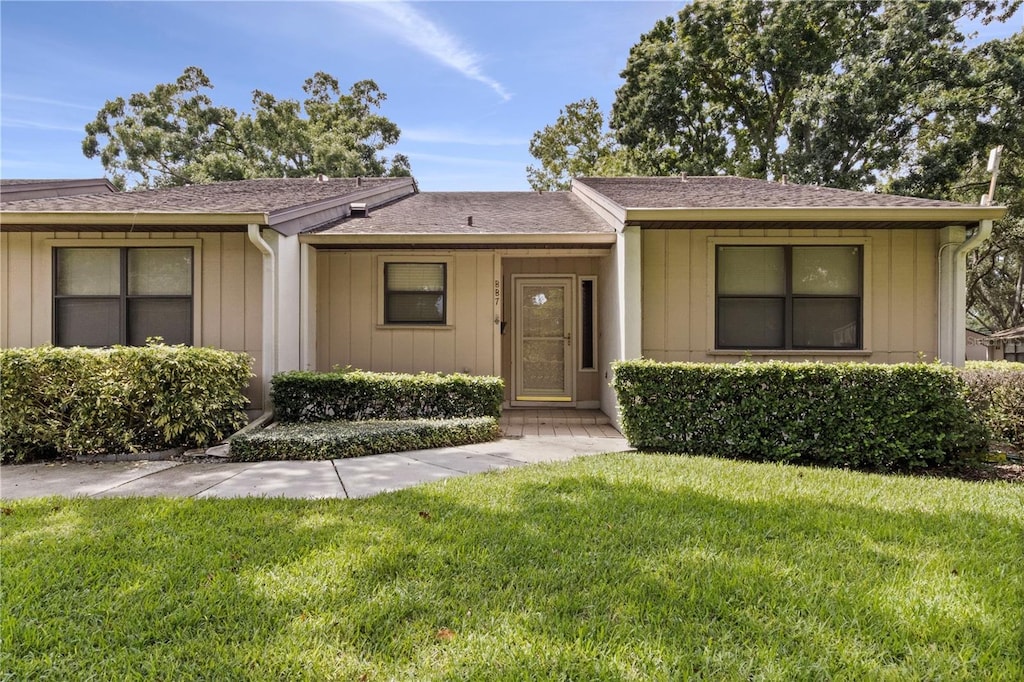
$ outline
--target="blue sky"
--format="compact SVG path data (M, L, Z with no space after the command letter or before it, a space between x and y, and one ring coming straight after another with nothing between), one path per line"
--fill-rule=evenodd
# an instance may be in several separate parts
M630 48L659 19L679 11L685 2L101 2L29 2L2 0L0 14L0 177L102 177L100 161L85 159L80 150L83 128L107 99L152 89L155 84L172 81L189 65L201 66L214 84L214 103L249 111L251 90L260 89L281 97L302 99L301 83L319 69L333 74L345 88L360 79L373 79L388 96L380 111L401 127L401 141L392 151L408 155L421 190L528 190L525 167L534 161L527 151L532 133L555 120L563 105L593 95L608 111ZM983 38L1003 37L1021 29L1020 14L1007 24L985 28Z

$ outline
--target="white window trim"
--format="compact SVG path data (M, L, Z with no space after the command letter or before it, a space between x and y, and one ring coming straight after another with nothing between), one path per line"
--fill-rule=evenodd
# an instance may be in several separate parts
M397 254L377 255L375 286L377 290L373 293L377 306L377 328L383 330L412 329L448 329L454 327L454 257L449 255L410 255ZM417 324L387 323L385 316L385 265L389 263L419 263L444 264L446 276L445 287L445 314L446 318L443 324Z
M48 239L44 241L47 252L45 279L45 298L48 308L48 319L53 319L54 293L52 289L53 276L54 248L86 248L107 247L111 248L166 247L191 247L193 252L193 276L192 289L193 333L192 346L197 347L203 346L202 313L202 273L203 267L201 239L150 239L140 238L106 239L90 238L86 239ZM53 343L53 326L51 323L50 342Z
M707 289L708 293L706 346L708 355L741 357L753 355L786 357L831 356L861 357L871 355L872 327L872 239L867 236L801 236L718 236L708 237L707 248ZM717 308L716 293L717 289L716 252L719 245L756 246L858 246L862 248L862 349L721 349L716 347L716 318Z

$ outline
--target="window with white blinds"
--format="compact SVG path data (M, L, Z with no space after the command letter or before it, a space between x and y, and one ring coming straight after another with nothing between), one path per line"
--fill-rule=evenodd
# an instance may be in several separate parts
M384 319L386 324L407 324L440 325L446 324L447 314L447 263L425 263L389 262L384 265Z

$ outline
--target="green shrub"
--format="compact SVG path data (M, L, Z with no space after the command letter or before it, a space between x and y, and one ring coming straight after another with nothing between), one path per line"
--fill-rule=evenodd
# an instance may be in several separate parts
M497 377L464 375L376 373L356 370L347 370L328 373L288 372L275 375L272 380L272 395L277 420L288 422L302 422L332 420L356 420L441 419L467 417L499 417L503 395L503 381Z
M972 412L985 426L994 440L1005 441L1017 449L1024 450L1024 363L1000 362L979 362L967 362L960 373L968 388L967 400Z
M252 374L250 356L215 349L153 344L145 347L114 347L110 349L62 348L50 347L0 350L0 456L4 462L17 462L44 456L126 452L184 446L203 446L220 439L246 423L244 391Z
M330 421L311 423L278 424L274 427L235 437L231 443L232 458L242 461L291 460L324 460L421 449L454 446L495 440L501 433L494 417L480 417L437 420L365 421Z
M966 388L953 368L925 364L873 365L858 363L825 364L813 363L666 364L640 360L616 363L614 381L622 416L623 431L632 446L641 449L845 467L896 470L943 463L963 453L984 448L984 435L971 419L965 398Z

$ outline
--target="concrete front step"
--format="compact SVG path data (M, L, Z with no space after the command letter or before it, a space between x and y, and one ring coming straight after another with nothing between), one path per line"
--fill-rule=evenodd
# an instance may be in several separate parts
M610 418L599 410L553 409L541 409L507 408L502 412L501 423L510 425L521 424L541 424L564 425L580 424L585 425L606 425L611 423Z

